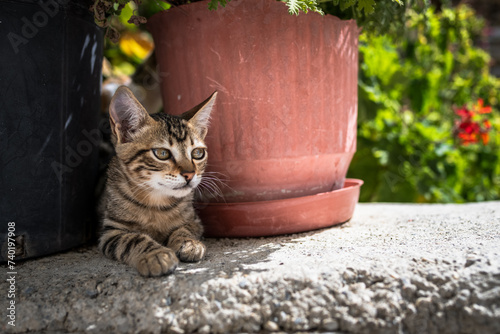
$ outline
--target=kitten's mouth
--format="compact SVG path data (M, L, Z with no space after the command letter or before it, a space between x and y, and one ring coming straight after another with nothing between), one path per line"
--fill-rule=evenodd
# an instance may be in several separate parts
M176 190L185 189L189 187L188 183L187 185L186 183L185 185L172 188L170 189ZM161 182L157 182L158 185L164 187L169 187L168 185Z
M190 189L191 191L192 187L191 183L187 183L184 185L172 188L174 190L185 190Z

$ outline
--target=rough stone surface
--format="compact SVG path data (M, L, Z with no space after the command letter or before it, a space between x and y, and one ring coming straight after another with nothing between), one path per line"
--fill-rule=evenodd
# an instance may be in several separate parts
M500 201L478 204L440 205L359 204L352 220L344 225L312 232L278 237L251 239L207 239L208 253L206 260L196 264L181 264L174 275L150 279L142 278L132 269L104 258L91 246L65 253L17 264L16 295L16 327L7 326L6 316L7 298L2 298L2 332L44 331L98 333L204 333L302 331L364 333L500 333ZM6 292L9 287L4 278L0 284L0 291Z

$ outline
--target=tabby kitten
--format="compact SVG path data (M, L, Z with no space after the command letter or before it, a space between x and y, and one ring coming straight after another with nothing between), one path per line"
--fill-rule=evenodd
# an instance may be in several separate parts
M200 220L193 208L193 191L200 182L207 163L207 150L204 143L211 111L215 102L217 91L206 100L181 116L173 116L163 113L149 115L127 87L121 86L116 92L111 101L109 110L113 144L117 153L109 164L105 189L100 206L103 226L99 244L100 249L107 257L134 266L142 276L158 276L172 273L179 261L190 262L200 261L204 256L207 249L200 240L203 230Z

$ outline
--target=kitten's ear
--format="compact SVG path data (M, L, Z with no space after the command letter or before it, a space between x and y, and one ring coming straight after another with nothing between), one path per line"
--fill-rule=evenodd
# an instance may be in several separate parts
M110 117L110 123L112 131L117 143L123 143L130 142L133 134L142 127L149 116L147 112L137 100L129 88L121 86L116 91L110 103L109 111Z
M213 94L204 101L188 111L182 114L181 117L186 120L194 126L199 132L202 138L204 139L207 133L210 117L211 112L215 103L217 95L217 90Z

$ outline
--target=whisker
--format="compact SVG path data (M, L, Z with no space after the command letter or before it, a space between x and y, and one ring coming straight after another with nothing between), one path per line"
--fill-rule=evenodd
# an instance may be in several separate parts
M206 184L204 184L204 189L206 189L214 198L218 197L222 197L223 199L223 194L219 192L216 188L210 185Z
M224 197L224 193L219 185L222 185L232 190L229 186L218 177L212 174L223 174L216 172L208 172L203 175L199 185L202 196L206 194L205 193L209 194L208 198L216 198L220 197L227 203Z
M203 201L207 201L211 198L215 198L216 196L208 189L204 188L204 186L201 186L199 192L200 190L200 194L199 198ZM207 195L206 193L207 192L211 195Z
M202 199L203 196L202 195L200 188L197 187L194 189L195 193L195 197L201 199Z
M216 198L218 196L215 194L209 189L204 185L202 185L199 189L200 194L199 199L201 199L203 201L209 201L211 197L212 198ZM206 193L207 192L211 195L207 195Z
M220 194L221 197L223 197L223 193L222 191L215 181L211 180L207 180L205 184L206 184L207 187L209 187L219 194Z
M210 191L211 194L213 194L213 190L211 186L210 187L207 180L202 180L198 186L202 190Z
M226 183L226 182L230 180L222 180L216 177L212 176L209 176L205 179L208 181L212 181L218 185L224 186L223 187L228 189L233 192L237 191Z

